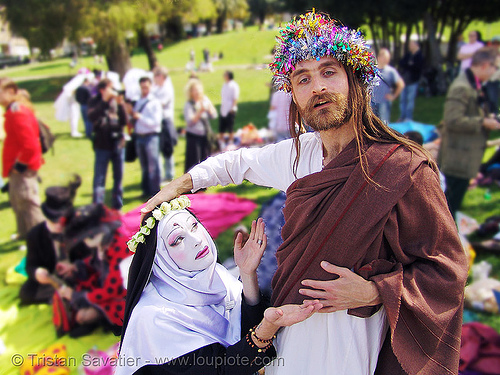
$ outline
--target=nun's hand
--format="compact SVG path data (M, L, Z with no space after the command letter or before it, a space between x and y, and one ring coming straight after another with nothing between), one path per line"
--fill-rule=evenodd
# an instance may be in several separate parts
M250 234L248 239L243 246L243 234L239 232L235 240L234 249L234 257L236 265L239 266L240 274L245 275L250 275L255 273L259 264L267 244L267 239L265 233L265 225L261 217L256 221L252 222Z
M277 326L289 326L303 321L311 316L316 312L320 310L323 306L321 302L317 301L310 301L306 304L299 305L295 304L290 304L281 306L276 308L272 307L267 309L264 313L264 319L268 321L268 322Z

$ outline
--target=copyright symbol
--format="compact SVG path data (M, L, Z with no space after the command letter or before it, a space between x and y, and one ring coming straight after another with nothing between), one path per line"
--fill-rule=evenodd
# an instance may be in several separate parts
M18 354L14 354L11 359L11 361L13 365L18 367L22 365L24 363L24 359L22 355Z

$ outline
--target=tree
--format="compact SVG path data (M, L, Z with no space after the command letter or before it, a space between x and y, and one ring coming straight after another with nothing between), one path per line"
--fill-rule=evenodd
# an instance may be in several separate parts
M249 10L253 19L258 21L258 22L262 28L263 24L267 15L276 13L281 12L286 9L286 5L284 0L248 0Z
M37 47L41 49L42 54L46 55L66 38L76 44L84 36L91 36L97 44L98 52L105 54L109 69L117 71L121 76L131 67L129 52L126 42L126 33L130 30L134 30L137 11L137 2L130 0L52 0L48 2L43 0L1 0L1 4L5 5L5 14L14 32L26 38L32 47Z
M323 0L312 1L308 0L292 0L287 2L288 10L301 13L310 9L314 6L318 10L327 12L343 21L347 25L354 28L368 25L373 38L373 46L376 51L382 46L390 48L393 53L393 61L397 62L404 51L405 47L402 43L401 36L405 36L406 46L412 34L416 33L420 42L422 42L428 72L434 76L435 93L441 93L446 90L446 81L443 66L444 62L451 67L455 63L457 54L456 47L457 37L465 31L472 21L477 20L488 22L494 21L500 18L500 8L497 0L484 0L473 2L469 0L395 0L358 0L355 4L355 12L353 3L337 0L333 1ZM440 46L445 36L446 27L450 30L447 56L445 61L440 51Z
M246 18L248 14L248 4L246 0L214 0L214 4L217 12L217 16L216 23L217 33L223 33L225 23L228 18L233 18L242 20Z
M131 67L129 46L127 44L127 35L138 27L137 16L139 9L139 3L131 0L80 0L86 1L88 5L81 16L83 20L82 25L78 32L80 36L86 35L92 37L96 43L97 47L97 52L104 54L110 70L116 71L122 79L124 75Z
M71 30L75 25L79 24L78 16L82 9L82 3L78 0L60 0L47 2L43 0L1 0L0 4L6 6L1 10L8 22L13 33L27 39L31 48L39 48L42 56L50 57L50 51L58 46L64 38L71 35Z

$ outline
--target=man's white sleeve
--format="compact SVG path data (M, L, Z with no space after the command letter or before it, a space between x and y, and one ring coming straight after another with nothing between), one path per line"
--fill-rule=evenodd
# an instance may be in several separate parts
M234 151L227 152L211 157L194 167L188 172L191 176L193 183L193 192L203 188L219 185L240 184L246 180L258 185L276 188L285 192L288 187L295 179L292 169L295 152L292 139L290 139L278 143L265 146L261 148L244 148Z

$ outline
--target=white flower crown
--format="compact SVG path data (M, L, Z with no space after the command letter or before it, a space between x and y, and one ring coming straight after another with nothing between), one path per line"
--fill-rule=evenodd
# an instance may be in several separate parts
M191 203L189 198L184 195L167 202L163 202L160 207L153 210L152 216L147 219L145 223L140 229L137 233L135 233L127 243L128 248L131 252L135 252L139 243L145 243L145 236L149 235L151 231L155 226L157 221L159 221L172 211L177 210L181 210L190 207Z

